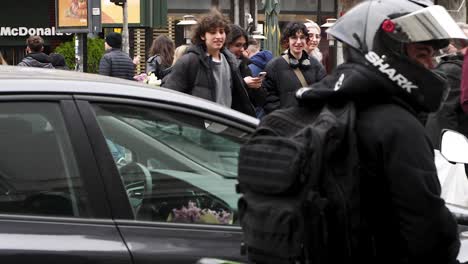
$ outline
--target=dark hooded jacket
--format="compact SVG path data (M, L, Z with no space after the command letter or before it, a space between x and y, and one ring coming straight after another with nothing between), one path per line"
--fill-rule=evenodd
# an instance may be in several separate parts
M426 129L436 149L440 149L441 130L445 129L449 129L457 131L468 137L468 115L465 114L460 104L460 93L463 59L464 54L455 54L453 55L448 55L441 58L441 61L437 67L439 71L445 74L448 80L450 89L447 98L443 103L439 111L435 113L429 114L426 125Z
M356 234L356 242L353 247L355 259L351 263L391 263L395 264L412 263L455 263L460 246L456 222L440 196L441 190L434 161L433 147L426 133L423 125L417 118L417 113L414 108L394 95L400 91L390 80L360 64L346 63L341 65L331 74L318 83L313 85L312 89L302 94L302 104L312 104L319 100L345 99L355 101L357 109L356 130L360 167L359 174L360 192L359 228Z
M30 53L24 57L22 61L17 65L19 66L31 67L46 68L54 68L52 64L49 56L42 52L39 52L35 53Z
M205 50L202 45L193 45L188 48L187 53L180 58L172 68L171 72L164 81L164 87L185 93L208 100L215 102L216 95L215 80L213 73L211 56L207 55ZM226 49L222 49L222 52L226 58L231 68L232 83L231 87L232 91L232 103L231 108L251 116L255 116L255 111L243 82L236 59L233 54Z
M267 50L265 50L257 53L249 59L251 60L251 64L249 64L249 67L252 72L252 76L257 77L260 72L264 70L268 62L273 59L273 56L271 52Z

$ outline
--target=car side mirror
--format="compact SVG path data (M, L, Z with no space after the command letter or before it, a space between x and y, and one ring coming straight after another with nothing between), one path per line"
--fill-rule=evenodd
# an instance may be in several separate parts
M443 130L442 132L441 149L441 153L449 162L454 163L461 163L468 164L468 139L464 135L452 130Z

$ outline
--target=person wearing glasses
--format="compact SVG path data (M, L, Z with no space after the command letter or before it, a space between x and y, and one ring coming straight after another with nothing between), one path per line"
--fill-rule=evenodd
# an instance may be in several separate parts
M316 58L309 55L306 50L309 37L307 28L302 22L290 22L284 30L281 36L281 43L285 50L282 56L274 58L267 64L265 69L266 75L262 85L267 94L266 98L266 102L263 107L267 114L275 110L299 105L296 99L296 93L300 88L309 86L323 79L326 75L325 69Z

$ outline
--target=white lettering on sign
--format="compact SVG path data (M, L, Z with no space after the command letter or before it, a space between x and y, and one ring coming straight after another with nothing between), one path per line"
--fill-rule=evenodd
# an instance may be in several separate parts
M0 27L0 36L6 37L13 36L28 36L32 35L47 36L61 36L65 34L57 32L55 27L47 28L39 28L17 27L2 27L4 26ZM70 35L73 33L66 33L66 35Z

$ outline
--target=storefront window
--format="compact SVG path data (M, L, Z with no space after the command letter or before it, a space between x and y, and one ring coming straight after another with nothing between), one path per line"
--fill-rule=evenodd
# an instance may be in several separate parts
M302 12L306 10L312 12L316 11L318 6L318 0L289 0L287 1L280 1L280 12L298 12L296 11ZM264 7L263 1L259 0L258 5L258 9L263 11ZM331 1L329 0L322 0L322 4L323 6L323 2Z
M211 7L212 0L199 0L195 1L179 0L170 0L172 1L167 1L168 9L176 9L197 10L209 10ZM219 1L222 2L226 2L224 1Z
M221 10L222 9L231 9L231 0L221 0L219 2Z
M327 0L321 0L321 10L325 12L334 12L335 10L335 1Z

